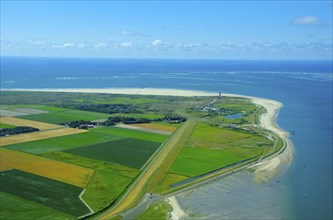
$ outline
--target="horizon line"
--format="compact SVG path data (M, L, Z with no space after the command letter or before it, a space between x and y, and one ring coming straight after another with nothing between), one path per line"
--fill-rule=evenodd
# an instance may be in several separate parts
M333 62L333 58L331 59L270 59L258 58L248 59L242 58L238 59L234 58L167 58L169 57L161 58L149 57L145 58L133 57L100 57L78 56L36 56L14 55L0 55L0 58L52 58L57 59L61 58L72 59L100 59L121 60L187 60L218 61L328 61Z

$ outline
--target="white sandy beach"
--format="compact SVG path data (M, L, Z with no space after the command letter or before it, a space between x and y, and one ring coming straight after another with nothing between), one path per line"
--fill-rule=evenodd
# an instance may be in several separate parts
M172 197L168 197L167 201L172 207L173 208L171 212L171 219L174 220L178 220L183 218L187 218L185 217L189 215L182 209L178 203L177 198L176 200L175 196L170 196Z

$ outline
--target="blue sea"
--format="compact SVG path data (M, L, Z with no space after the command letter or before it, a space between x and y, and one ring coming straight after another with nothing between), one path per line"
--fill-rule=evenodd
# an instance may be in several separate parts
M295 153L291 166L284 173L277 176L271 181L263 183L258 183L252 180L252 174L247 170L228 177L222 178L200 187L194 191L177 197L181 206L198 217L204 219L219 219L223 218L236 219L332 219L332 86L333 82L332 61L248 61L226 60L172 60L108 59L68 58L45 58L1 57L1 89L18 88L167 88L199 90L214 92L232 93L268 98L282 102L284 106L280 111L277 122L279 126L292 133L290 138L294 145Z

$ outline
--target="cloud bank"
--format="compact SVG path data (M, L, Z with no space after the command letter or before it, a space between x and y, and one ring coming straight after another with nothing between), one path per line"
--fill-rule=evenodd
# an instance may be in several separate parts
M321 24L320 20L316 17L311 15L307 16L305 16L296 18L291 21L291 24L296 25L301 25L314 26L319 25Z

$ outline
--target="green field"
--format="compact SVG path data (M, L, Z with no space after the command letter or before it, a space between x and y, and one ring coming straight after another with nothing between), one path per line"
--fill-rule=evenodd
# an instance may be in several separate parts
M73 110L68 109L64 111L59 111L43 114L39 114L22 116L18 116L18 118L28 119L31 120L49 123L54 124L58 124L66 122L76 121L83 120L88 121L102 119L106 119L112 115L102 113L90 112L87 111Z
M6 124L0 123L0 129L3 128L15 128L15 126Z
M81 156L99 160L115 163L134 168L140 169L146 162L150 157L158 148L160 144L159 142L155 142L140 140L138 139L127 138L93 145L84 147L67 150L65 152Z
M158 134L147 132L133 130L121 128L111 127L100 127L96 128L90 130L93 132L95 132L102 133L108 135L113 135L121 137L135 138L136 139L144 140L161 143L165 141L168 136L166 135Z
M40 110L52 112L66 111L70 110L68 109L54 106L46 105L36 105L22 104L19 104L15 105L9 105L3 106L2 104L3 109L10 110L12 110L22 108L28 108Z
M12 194L48 207L56 209L74 216L80 216L89 213L88 209L82 202L79 198L79 194L81 193L83 189L75 186L43 177L21 171L17 170L9 170L7 171L1 172L1 191Z
M251 158L255 156L259 156L261 152L259 149L255 149L251 150L245 149L242 152L242 149L238 149L238 152L229 152L225 150L216 150L197 148L189 147L185 147L178 156L172 167L169 172L181 175L192 177L198 176L209 172L232 164L243 160Z
M92 178L88 185L84 194L83 193L83 198L95 212L107 206L116 199L129 184L133 179L128 177L117 175L109 172L103 171L97 171Z
M53 151L55 152L51 152L43 154L42 155L42 156L56 160L57 160L73 164L84 167L91 168L97 171L101 170L117 174L118 175L133 178L139 173L138 169L136 169L126 166L122 166L122 165L109 162L105 162L103 161L77 155L63 152L59 151Z
M210 142L222 144L229 144L233 142L248 138L253 136L251 134L234 131L230 129L225 129L211 126L208 124L203 123L199 123L193 132L190 138L189 143L190 144L196 144L196 142ZM210 147L209 145L206 147Z
M21 219L30 220L44 220L55 219L72 220L76 219L75 217L65 213L42 205L20 197L0 191L0 220L17 220Z
M123 137L114 136L113 134L106 135L103 133L94 132L92 129L87 132L78 134L62 136L34 141L21 143L17 144L9 145L6 147L13 149L30 153L36 154L40 154L54 151L63 150L90 145L100 143L106 142L118 139Z
M205 123L198 123L195 129L178 156L169 171L169 174L175 174L183 176L194 177L225 167L229 165L252 158L259 157L271 151L272 150L273 142L261 136L232 130L223 128L214 127ZM166 178L163 183L164 187L171 184L173 178Z
M145 220L149 219L154 220L165 220L170 219L170 213L172 210L172 206L166 202L162 200L163 201L158 201L153 203L142 213L135 218L135 220Z

